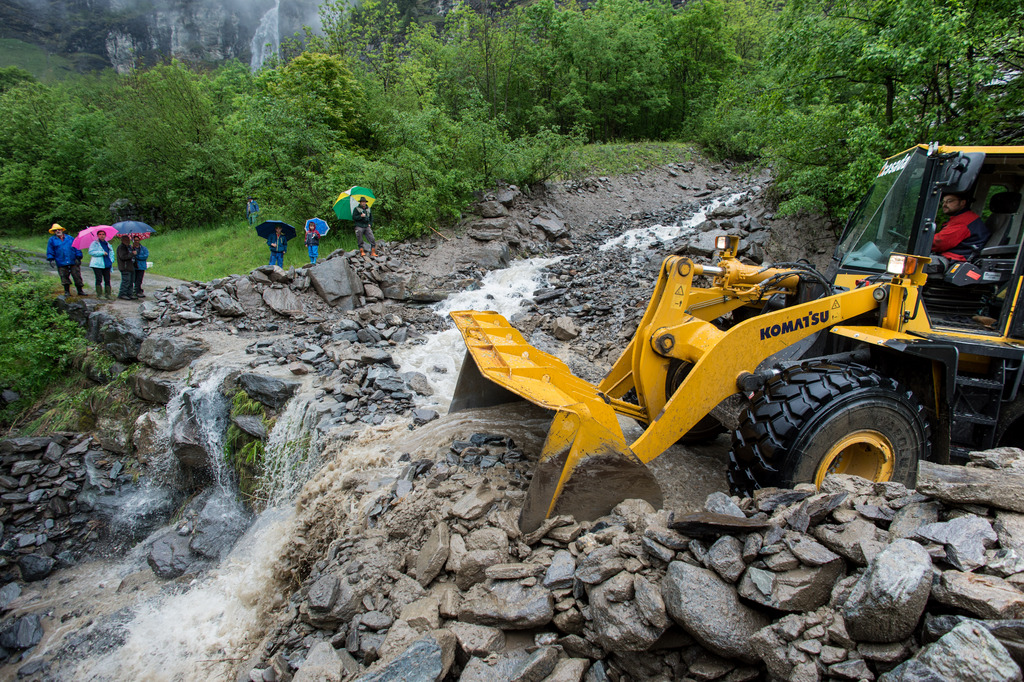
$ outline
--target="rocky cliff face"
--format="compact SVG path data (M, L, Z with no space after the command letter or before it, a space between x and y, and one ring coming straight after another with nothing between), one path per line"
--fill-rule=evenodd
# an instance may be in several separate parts
M140 0L4 0L0 5L0 37L24 40L73 59L79 69L84 71L112 66L120 72L171 57L192 62L216 62L236 58L250 63L254 50L253 38L259 33L276 46L282 36L290 36L305 25L318 25L316 0L165 0L146 2ZM276 18L277 34L267 35L265 25ZM255 51L260 52L263 44L255 44Z

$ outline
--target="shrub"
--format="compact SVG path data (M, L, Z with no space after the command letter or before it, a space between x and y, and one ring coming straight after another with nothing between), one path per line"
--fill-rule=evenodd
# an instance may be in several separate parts
M0 416L5 424L19 411L33 402L47 386L58 381L66 375L76 353L86 347L82 329L54 306L54 281L41 275L30 275L14 271L15 258L8 248L0 247L0 295L5 303L0 307L0 337L5 341L0 346L0 387L13 390L21 396L20 400L8 406Z

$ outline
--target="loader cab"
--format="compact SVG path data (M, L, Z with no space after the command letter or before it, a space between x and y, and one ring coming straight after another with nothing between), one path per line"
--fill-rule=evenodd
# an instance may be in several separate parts
M931 256L932 239L946 221L939 207L944 191L966 191L972 196L968 208L982 217L991 232L987 242L964 262L931 274L923 291L923 323L916 327L989 337L1024 339L1024 314L1014 315L1024 266L1020 257L1024 218L1024 147L926 147L922 144L886 160L867 193L848 222L832 260L837 285L852 287L859 281L885 278L885 267L891 253L904 253Z

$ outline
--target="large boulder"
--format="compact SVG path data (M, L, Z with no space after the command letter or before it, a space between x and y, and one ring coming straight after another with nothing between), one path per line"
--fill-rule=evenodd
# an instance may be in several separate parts
M897 642L909 637L916 627L930 595L933 571L930 555L922 546L913 541L901 539L896 541L874 558L854 587L843 608L847 631L855 640L873 642Z
M227 494L215 494L206 503L197 517L189 547L193 552L210 559L219 560L229 551L248 526L252 517L243 504Z
M343 311L352 310L356 307L357 297L363 293L362 284L358 276L349 265L347 259L342 257L335 257L321 262L311 268L307 271L314 289L321 298L330 305Z
M148 337L143 341L137 358L146 365L155 369L170 371L179 369L186 366L205 352L207 348L202 342L184 337Z
M247 392L249 396L261 403L273 409L281 408L295 392L299 386L298 382L287 381L267 375L255 373L244 373L238 376L238 384Z
M142 371L133 374L131 378L131 384L133 392L140 400L166 405L174 395L175 389L175 383L167 379L155 376L148 372Z
M147 562L155 574L162 579L174 579L185 573L196 559L189 547L189 537L180 535L172 530L162 535L153 542L147 557Z
M714 572L679 561L673 561L669 565L667 573L662 583L662 593L668 614L701 644L721 656L753 663L759 658L750 643L751 637L759 630L771 623L767 617L742 603L732 586L720 579Z
M141 347L146 339L146 333L143 328L141 320L134 318L122 320L103 312L94 312L88 317L87 338L99 344L116 359L121 362L129 363L139 359Z
M1024 473L1012 470L998 470L976 467L971 468L967 467L921 462L917 491L951 505L968 504L979 504L996 508L1019 512L1024 512Z
M489 270L499 269L507 267L510 261L510 253L508 245L503 242L490 242L467 248L458 254L456 266L471 266Z

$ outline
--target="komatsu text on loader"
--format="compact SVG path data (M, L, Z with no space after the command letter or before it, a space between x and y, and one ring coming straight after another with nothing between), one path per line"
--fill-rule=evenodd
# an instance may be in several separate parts
M734 492L745 495L760 487L821 481L833 471L915 485L918 461L955 462L973 449L1024 444L1024 313L1021 192L1024 188L1024 147L915 147L887 160L849 221L825 275L800 262L761 267L740 261L738 237L719 237L720 260L713 267L675 256L667 258L635 336L598 386L575 377L559 359L532 347L498 313L465 311L451 313L468 349L451 410L498 404L521 397L555 412L519 521L524 530L536 529L547 516L568 512L583 520L605 514L622 499L644 498L659 507L662 489L645 465L676 442L712 438L726 428L733 430L728 477ZM943 271L929 255L943 192L970 192L972 208L992 230L988 242L967 260ZM639 438L627 444L617 416L631 418L646 428Z

